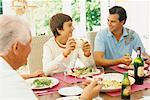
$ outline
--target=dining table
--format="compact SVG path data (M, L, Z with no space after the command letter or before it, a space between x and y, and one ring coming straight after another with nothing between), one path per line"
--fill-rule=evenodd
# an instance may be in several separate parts
M131 93L131 100L139 100L147 96L150 96L150 89L148 88L144 88L146 89L142 90ZM60 95L57 90L56 92L44 95L39 95L41 96L37 95L36 95L38 99L39 100L56 100L58 98L63 97L65 96ZM111 96L104 92L100 92L100 95L99 95L102 99L103 100L121 100L121 96L119 95L115 96ZM68 83L64 81L61 80L59 81L65 85L62 87L65 87L77 85L81 87L82 87L82 82L72 83ZM105 73L119 73L119 72L114 70L110 68L106 70L105 69ZM148 77L146 78L144 78L144 82L150 83L150 78Z

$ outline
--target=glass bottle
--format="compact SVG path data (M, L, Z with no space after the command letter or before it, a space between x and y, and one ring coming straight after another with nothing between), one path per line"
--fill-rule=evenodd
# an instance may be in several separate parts
M121 95L121 99L126 100L130 100L131 88L130 81L128 77L128 73L124 73L124 77L122 83L122 88Z
M141 47L138 47L137 50L137 56L134 60L134 72L135 84L139 84L139 85L143 84L144 76L144 62L142 58L141 57Z

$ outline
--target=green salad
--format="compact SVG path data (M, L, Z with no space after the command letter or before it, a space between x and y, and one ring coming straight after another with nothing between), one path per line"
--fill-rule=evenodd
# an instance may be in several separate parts
M42 78L44 79L37 79L33 81L33 85L38 88L43 87L49 86L53 83L52 82L50 79Z

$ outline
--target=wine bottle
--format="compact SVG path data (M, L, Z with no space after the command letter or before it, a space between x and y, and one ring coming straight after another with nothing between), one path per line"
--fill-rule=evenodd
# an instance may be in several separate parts
M129 78L128 77L128 73L124 73L124 77L122 82L122 86L121 97L123 100L130 100L131 91L131 87Z
M137 56L134 60L134 72L135 84L140 84L138 85L143 84L144 77L143 79L144 75L144 62L142 58L141 57L141 47L138 47L137 50Z

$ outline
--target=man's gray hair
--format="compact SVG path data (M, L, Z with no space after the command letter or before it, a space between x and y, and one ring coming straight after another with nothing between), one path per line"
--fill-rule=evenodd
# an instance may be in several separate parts
M0 18L0 55L4 55L3 56L7 54L11 49L12 45L17 41L21 42L20 43L25 45L27 43L31 40L31 34L30 29L27 23L18 17L14 16L5 15L1 15Z

